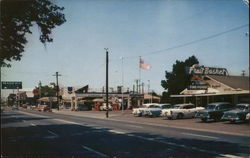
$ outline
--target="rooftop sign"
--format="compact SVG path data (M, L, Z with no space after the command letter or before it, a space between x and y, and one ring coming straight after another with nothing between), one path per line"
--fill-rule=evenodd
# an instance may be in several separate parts
M188 69L188 73L194 75L213 75L228 76L228 72L226 68L220 68L210 67L206 67L202 65L202 66L196 64L194 65Z

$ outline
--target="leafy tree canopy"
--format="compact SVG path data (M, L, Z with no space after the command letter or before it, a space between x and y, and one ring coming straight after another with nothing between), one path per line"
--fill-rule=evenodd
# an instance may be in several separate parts
M174 65L173 63L173 67L172 72L168 72L168 71L165 72L165 76L166 80L162 80L161 83L162 87L166 90L168 95L177 94L178 94L187 87L190 83L191 75L187 74L186 72L186 68L189 67L190 67L195 64L199 64L199 63L198 59L194 56L191 56L183 62L184 61L178 61L178 59ZM166 96L166 93L164 93L164 96Z
M0 38L0 66L8 66L7 61L20 60L22 56L22 53L27 42L25 35L27 33L32 33L30 29L36 23L40 30L40 36L39 38L42 43L51 42L53 41L52 36L51 38L52 29L62 24L66 21L63 13L60 12L65 8L57 6L48 0L1 0L0 3L1 9L0 7L1 12L0 17L1 15L0 23L1 27Z

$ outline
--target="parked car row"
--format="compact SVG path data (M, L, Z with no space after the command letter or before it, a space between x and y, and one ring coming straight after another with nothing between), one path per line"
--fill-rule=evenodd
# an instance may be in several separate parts
M194 118L200 118L203 122L207 122L209 120L219 121L220 120L229 121L233 122L241 120L243 121L248 120L250 120L250 105L248 104L238 104L235 106L227 102L218 102L214 103L211 103L204 107L195 107L195 105L190 103L188 104L178 104L174 105L166 104L156 104L158 103L143 104L143 106L139 108L134 108L132 112L133 116L143 117L141 116L148 117L156 117L160 116L165 117L168 119L173 119Z

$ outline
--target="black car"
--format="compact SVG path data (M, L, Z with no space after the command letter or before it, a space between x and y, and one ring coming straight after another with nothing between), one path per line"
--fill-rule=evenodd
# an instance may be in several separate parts
M211 103L206 106L204 110L201 110L196 113L195 118L200 118L203 122L207 122L206 121L211 119L217 121L219 121L223 115L225 111L229 111L229 110L233 109L233 105L231 103L227 102L218 102L214 103Z

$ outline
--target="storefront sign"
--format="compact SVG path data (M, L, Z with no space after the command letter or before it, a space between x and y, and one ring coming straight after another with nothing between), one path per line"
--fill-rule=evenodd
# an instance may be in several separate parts
M205 85L190 85L190 87L189 85L187 89L190 90L206 90L209 88Z
M197 65L192 65L194 66L190 67L188 73L194 75L213 75L228 76L228 72L226 68L221 68L209 67L205 67L202 65L203 66Z

